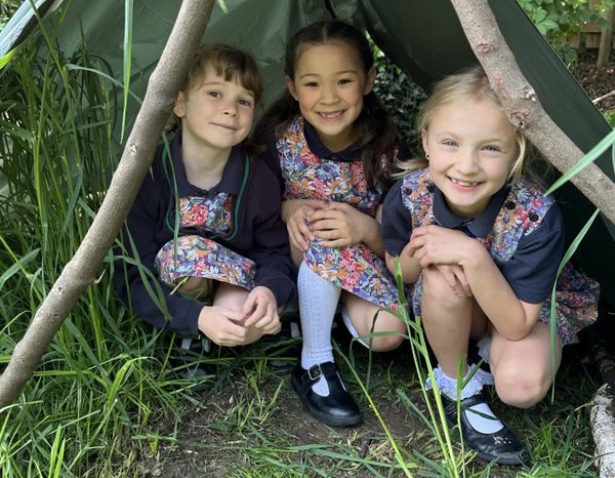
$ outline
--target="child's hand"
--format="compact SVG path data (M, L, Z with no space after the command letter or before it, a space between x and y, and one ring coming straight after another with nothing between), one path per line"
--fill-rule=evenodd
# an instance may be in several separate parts
M421 267L424 269L432 265L458 265L463 267L465 258L467 258L469 251L477 245L482 247L479 242L456 230L445 228L435 225L428 225L414 229L409 242L405 249L406 252L419 261Z
M331 247L342 247L362 242L371 229L376 223L374 218L363 213L347 203L337 202L333 202L328 204L325 208L315 210L309 217L311 225L311 230L314 236L320 238L322 246Z
M198 328L203 333L217 345L230 347L241 345L246 342L247 332L247 328L240 323L245 319L245 314L237 311L217 306L205 306L201 311L198 320Z
M276 300L272 292L269 288L262 286L256 286L250 293L244 305L244 310L245 318L242 324L246 327L254 326L255 328L262 329L263 333L268 334L276 334L280 331L281 327Z
M326 207L327 203L315 200L304 200L299 199L284 201L282 205L282 218L287 225L290 241L293 246L302 252L307 251L309 244L315 237L309 226L308 219L311 214L319 208Z
M472 297L472 291L464 271L462 267L458 265L432 265L427 269L435 269L444 276L445 281L449 284L455 295L460 296Z

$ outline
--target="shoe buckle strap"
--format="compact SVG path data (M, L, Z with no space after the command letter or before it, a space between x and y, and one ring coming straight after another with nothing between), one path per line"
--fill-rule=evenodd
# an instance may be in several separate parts
M320 364L316 364L308 369L307 372L308 377L311 381L315 381L319 379L323 374Z

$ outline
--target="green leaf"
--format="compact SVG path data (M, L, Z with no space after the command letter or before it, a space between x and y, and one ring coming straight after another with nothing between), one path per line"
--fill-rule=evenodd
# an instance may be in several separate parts
M124 88L122 122L120 139L122 142L125 132L126 120L130 82L132 56L133 22L133 0L125 0L125 21L124 44L124 61L123 65L124 75Z
M547 190L546 194L548 195L552 193L590 164L594 162L604 151L615 143L615 130L613 130L572 167L564 174Z

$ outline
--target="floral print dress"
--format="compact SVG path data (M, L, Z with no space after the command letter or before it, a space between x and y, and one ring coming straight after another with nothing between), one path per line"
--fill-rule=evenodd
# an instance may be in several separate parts
M182 197L178 202L179 230L193 230L197 234L183 235L179 236L176 241L170 241L163 246L157 255L155 265L161 280L171 286L177 285L182 278L189 277L205 278L240 286L249 290L254 289L255 263L218 243L213 239L228 234L232 229L232 196L224 192L215 195ZM169 214L169 221L172 225L174 214Z
M477 238L489 251L495 263L500 267L512 258L522 237L535 230L555 200L551 197L545 197L541 188L525 179L512 186L496 218L490 233L485 238ZM571 263L567 263L557 280L555 296L555 313L556 329L563 345L578 342L577 332L597 320L600 287L598 283L574 268ZM433 222L437 222L433 215L433 184L427 171L418 170L403 177L402 201L411 214L413 229L420 226L427 217ZM412 301L415 316L421 316L421 303L423 287L421 274L415 285ZM545 323L551 322L551 297L545 301L538 319Z
M350 161L344 161L322 158L313 153L308 146L304 131L304 122L302 118L297 118L276 143L281 162L281 171L285 186L284 199L313 199L331 202L344 202L364 213L374 217L382 195L382 190L373 191L369 189L360 158ZM313 271L347 291L380 307L395 311L399 310L400 303L395 280L386 267L385 261L363 243L338 248L324 247L318 239L310 244L308 251L304 252L303 260Z

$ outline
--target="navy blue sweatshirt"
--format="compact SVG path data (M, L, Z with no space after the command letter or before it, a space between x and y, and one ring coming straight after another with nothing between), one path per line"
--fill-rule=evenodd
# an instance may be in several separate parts
M140 272L139 267L121 258L115 262L114 283L121 300L145 321L156 327L187 335L199 335L198 318L204 303L171 292L171 288L158 280L154 264L156 256L162 246L173 239L174 210L176 201L173 173L176 181L178 197L213 194L224 192L230 193L234 199L241 195L237 216L233 213L232 221L237 227L237 232L228 239L216 237L215 241L256 263L255 285L269 288L275 296L278 307L286 304L296 296L296 270L290 258L289 242L287 230L280 217L281 203L281 192L277 179L263 162L249 158L244 148L240 145L233 148L219 184L207 192L188 183L181 153L181 133L177 133L171 142L169 159L163 160L163 146L158 147L150 172L146 177L131 209L121 234L126 253L116 250L116 254L126 254L144 265L146 269ZM163 307L159 307L148 290L161 292ZM178 235L194 234L194 231L180 231Z

